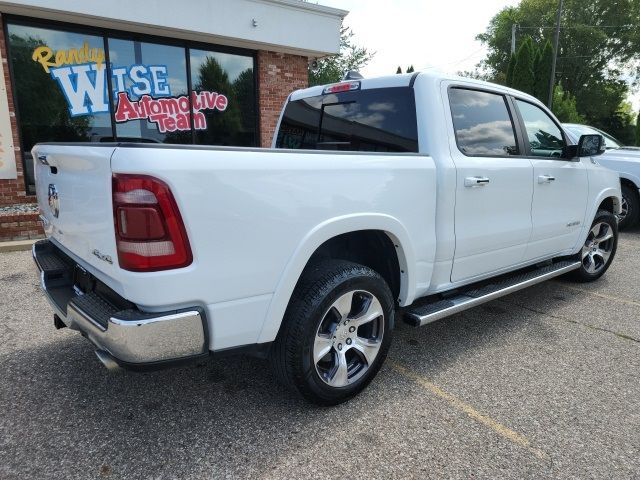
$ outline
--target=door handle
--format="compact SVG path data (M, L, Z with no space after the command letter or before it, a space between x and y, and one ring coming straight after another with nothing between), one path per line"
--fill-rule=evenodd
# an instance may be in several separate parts
M464 181L464 186L467 187L479 187L484 186L490 183L490 179L488 177L474 176L472 177L466 177Z
M555 177L554 177L550 175L541 175L539 176L538 177L538 182L539 184L548 183L555 181Z

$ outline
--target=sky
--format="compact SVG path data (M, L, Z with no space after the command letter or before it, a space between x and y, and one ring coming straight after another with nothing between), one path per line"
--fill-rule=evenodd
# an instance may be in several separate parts
M486 51L474 37L478 34L484 32L491 18L503 7L518 4L517 0L348 0L319 0L320 4L348 10L345 22L355 33L356 44L366 47L377 54L362 73L368 76L395 74L398 65L405 71L412 63L416 70L433 67L451 73L472 69L484 56Z
M395 74L399 65L404 72L412 64L416 70L434 68L449 73L473 69L477 63L485 57L486 49L475 38L477 34L484 32L492 17L504 7L518 5L518 0L320 0L316 3L350 11L344 22L355 33L354 40L357 45L366 47L376 53L372 61L360 72L367 77ZM635 110L640 109L640 94L636 93L631 99Z

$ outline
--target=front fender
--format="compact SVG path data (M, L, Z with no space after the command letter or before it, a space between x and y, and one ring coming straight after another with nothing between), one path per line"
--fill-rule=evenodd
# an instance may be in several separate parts
M259 338L257 343L272 342L276 337L286 309L296 284L313 253L324 243L334 237L355 231L370 230L377 230L384 231L394 243L401 271L400 301L401 305L411 304L415 295L415 269L410 267L415 264L415 254L406 229L402 223L392 216L381 214L364 214L347 215L326 220L307 233L298 246L286 266L281 276L269 306Z
M581 234L578 242L574 247L574 253L577 253L582 247L586 239L598 209L601 203L608 198L613 198L614 214L619 214L621 210L621 192L620 187L616 188L610 187L605 187L598 192L593 202L589 205L583 225Z

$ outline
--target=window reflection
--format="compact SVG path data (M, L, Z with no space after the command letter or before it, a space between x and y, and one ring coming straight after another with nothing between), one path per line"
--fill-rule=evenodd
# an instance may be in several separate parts
M22 25L8 24L10 52L19 117L21 137L24 151L30 151L35 143L50 141L89 141L111 134L111 123L104 85L106 79L105 62L93 62L95 68L88 65L92 59L104 58L103 41L101 37ZM63 52L63 63L54 66L57 52ZM89 105L85 98L85 92L93 102ZM41 60L34 61L33 56ZM87 89L82 91L79 87Z
M542 109L532 104L523 101L517 100L517 104L524 122L530 146L531 154L535 156L558 157L562 155L563 148L565 144L560 129Z
M253 57L201 50L190 49L191 80L195 97L193 103L196 132L196 143L216 145L244 145L248 146L256 144L255 91Z
M364 90L313 97L292 102L287 105L278 134L277 144L279 148L299 148L354 151L417 152L418 148L415 103L412 89L404 87Z
M116 125L116 133L119 140L132 141L174 143L192 143L189 113L190 107L187 82L185 48L168 45L109 38L109 57L112 69L112 85L114 93L114 114Z
M511 119L503 96L486 92L455 88L450 90L449 96L456 138L460 150L467 155L500 156L518 154L517 144Z

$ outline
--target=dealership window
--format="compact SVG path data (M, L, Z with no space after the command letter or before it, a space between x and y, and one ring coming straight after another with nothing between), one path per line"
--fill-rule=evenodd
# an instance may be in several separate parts
M194 119L196 143L223 145L256 145L256 128L254 72L253 59L250 57L204 50L190 49L191 82L194 94ZM213 98L209 92L216 92L220 96Z
M190 107L187 80L185 49L180 47L136 41L108 38L109 56L111 64L116 137L121 140L167 143L192 143L191 126L189 115ZM138 119L131 117L146 117Z
M132 141L171 143L193 143L215 145L253 146L257 145L256 89L254 58L252 54L234 50L224 52L189 42L164 41L154 38L109 32L98 29L78 29L15 19L8 21L6 29L14 93L28 192L33 193L33 161L29 152L35 143L50 141L69 142L82 141L91 142Z
M80 52L102 52L103 41L101 37L28 26L8 24L7 30L10 47L10 55L13 78L16 80L13 85L18 117L27 192L31 194L35 193L33 170L33 163L30 152L35 143L53 141L91 141L111 134L111 123L108 106L108 99L105 91L94 92L92 108L88 108L84 102L65 93L65 87L71 91L74 82L67 67L56 69L50 65L55 62L55 51L72 52L74 59L79 57ZM105 62L94 62L95 68L90 70L90 65L83 66L87 79L98 80L105 77ZM72 102L79 106L75 109L71 108Z

